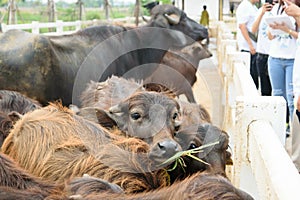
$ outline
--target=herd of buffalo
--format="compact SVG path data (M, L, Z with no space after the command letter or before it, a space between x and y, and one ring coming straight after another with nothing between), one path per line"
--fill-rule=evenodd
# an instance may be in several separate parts
M196 80L197 67L200 60L212 55L201 42L209 37L207 29L186 16L184 12L171 5L156 5L151 11L151 18L146 25L136 28L131 28L120 26L93 26L69 35L53 36L38 35L14 29L0 35L0 200L26 199L33 200L45 199L49 200L136 199L165 199L180 200L184 199L215 200L253 200L250 195L234 186L226 175L226 165L232 165L228 134L212 124L210 116L205 108L195 102L192 87ZM186 95L188 102L177 98L181 94Z

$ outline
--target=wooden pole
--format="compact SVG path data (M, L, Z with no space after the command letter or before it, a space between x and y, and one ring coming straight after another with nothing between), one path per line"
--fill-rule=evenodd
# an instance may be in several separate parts
M55 22L56 20L56 8L54 0L48 0L48 22ZM48 28L49 33L50 32L54 32L56 30L53 28Z
M105 17L108 21L109 17L109 4L108 0L104 0L105 16Z
M84 2L83 4L82 0L78 0L76 3L79 7L79 20L83 20L83 6Z
M134 15L135 17L135 25L138 26L139 22L140 8L140 0L136 0L135 7Z
M222 21L223 19L223 0L219 0L219 21Z
M9 0L8 11L8 24L17 24L17 11L16 4L15 0Z
M48 0L48 22L55 22L56 20L56 8L54 0Z

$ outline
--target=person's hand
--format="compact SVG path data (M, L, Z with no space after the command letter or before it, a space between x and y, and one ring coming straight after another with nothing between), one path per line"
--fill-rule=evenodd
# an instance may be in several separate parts
M256 50L251 44L249 48L250 48L250 52L253 56L256 52Z
M300 96L298 96L297 101L296 108L300 113Z
M273 6L273 5L269 3L265 3L264 5L263 3L262 10L263 15L264 13L272 10Z
M270 24L269 26L274 29L279 29L283 31L288 33L290 30L285 24L286 23L277 23L275 22L274 24Z
M289 0L283 0L285 3L284 7L286 14L294 17L300 17L300 9L297 5L293 3Z

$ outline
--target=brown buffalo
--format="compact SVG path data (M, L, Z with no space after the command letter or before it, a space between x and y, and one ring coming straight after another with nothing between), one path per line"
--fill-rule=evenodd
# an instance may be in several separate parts
M13 126L13 122L6 113L0 112L0 147L1 147L3 142L8 135L10 130Z
M22 115L30 111L32 111L41 107L40 103L33 99L29 98L22 94L16 91L2 90L0 90L0 111L1 111L8 114L9 113L13 111L15 111L21 114Z
M97 82L91 81L88 83L86 88L81 95L80 99L81 101L81 107L96 107L100 109L107 110L112 106L117 105L120 101L124 100L133 94L138 91L145 91L142 84L132 79L126 79L122 77L118 77L113 75L113 76L102 82Z
M205 145L209 145L215 143L214 145L204 148L201 152L195 153L193 155L205 162L201 162L195 159L185 156L183 158L185 165L178 167L174 170L169 172L171 174L171 178L180 179L184 178L199 171L208 173L213 174L218 174L227 177L225 172L226 168L226 164L232 164L231 155L228 148L229 138L228 134L217 127L210 124L199 124L195 125L191 125L181 130L177 133L175 138L182 147L183 149L187 149L191 150L199 147Z
M177 101L179 102L181 110L181 113L183 117L181 119L181 127L189 126L194 124L207 123L212 123L210 115L206 108L202 105L201 104L186 102L181 100Z
M92 121L97 122L103 126L110 129L116 127L129 137L137 137L142 139L151 145L151 149L157 149L159 153L164 148L168 155L173 154L181 149L179 145L174 141L174 133L178 130L180 122L179 119L179 104L172 98L160 93L145 91L141 84L138 83L133 80L128 80L122 77L114 76L104 82L90 82L81 97L83 106L90 106L88 107L84 107L76 114L83 116Z
M30 174L23 169L18 166L13 160L4 154L0 153L0 199L5 196L5 199L44 199L47 197L52 195L63 196L63 187L58 185L50 184Z
M85 174L101 178L110 182L118 184L127 193L146 191L169 185L168 176L165 170L157 168L157 162L161 163L162 158L170 153L169 148L173 147L172 145L166 146L166 142L158 142L152 149L148 144L141 140L136 138L125 138L116 134L112 134L107 131L96 124L76 115L68 109L58 105L51 105L26 114L17 122L2 146L2 151L18 162L20 166L36 176L41 177L45 180L59 184L63 183L70 178L81 176ZM133 120L136 120L137 116L133 111L132 114ZM137 112L142 111L137 108ZM154 129L151 125L149 129Z
M174 92L178 96L184 94L189 102L195 103L195 99L193 94L192 87L197 80L196 75L199 63L200 60L211 57L212 55L209 51L198 42L196 42L191 45L187 46L182 49L178 50L177 49L168 51L164 56L160 64L154 72L145 80L145 84L150 83L156 83L164 86L168 88Z
M222 176L218 175L213 175L199 172L188 178L182 181L179 181L168 187L163 188L148 192L141 193L137 194L111 194L110 192L104 193L106 192L96 193L97 184L92 184L90 180L87 184L87 180L77 181L70 184L68 190L73 192L73 197L78 197L75 199L80 200L84 199L87 200L105 199L112 200L145 200L143 199L152 200L162 199L167 200L180 200L184 199L199 200L254 200L249 194L237 188L227 179ZM80 186L84 186L86 190L81 190Z
M21 115L17 112L13 111L7 114L3 112L0 111L0 147L1 147L5 139L9 134L10 131L13 127L14 123L21 118Z
M8 135L10 130L13 126L13 125L17 120L21 118L22 115L26 113L34 110L40 108L40 104L36 101L21 94L21 93L14 91L4 90L0 90L0 147L1 147L4 140Z

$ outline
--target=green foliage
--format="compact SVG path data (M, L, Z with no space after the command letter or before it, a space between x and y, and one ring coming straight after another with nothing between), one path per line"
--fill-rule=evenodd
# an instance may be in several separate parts
M170 0L161 0L162 2L162 4L171 4L173 2Z
M103 4L103 0L82 0L82 2L83 2L85 7L89 8L94 7L101 7Z
M17 14L18 23L21 24L31 23L33 21L48 22L48 13L46 5L36 5L36 4L31 7L19 7L19 11ZM79 19L79 13L77 4L71 4L67 7L57 6L62 4L56 4L57 12L57 19L65 21L74 21ZM112 7L109 11L110 18L122 18L128 16L133 16L134 5L127 7ZM105 19L105 13L104 9L98 7L94 8L84 8L86 20L101 19ZM0 10L0 17L5 14L3 21L5 23L7 23L7 15L8 17L7 10L2 9L4 10Z
M99 19L104 18L104 13L102 16L101 13L98 11L90 11L86 13L86 20L88 20Z

